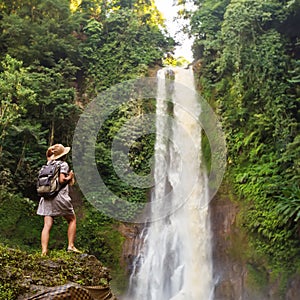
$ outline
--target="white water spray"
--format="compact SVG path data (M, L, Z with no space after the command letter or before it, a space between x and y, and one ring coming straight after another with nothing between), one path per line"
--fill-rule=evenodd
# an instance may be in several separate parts
M130 279L130 284L127 299L134 300L208 300L213 299L213 276L211 256L211 236L209 219L207 177L201 166L201 129L198 121L201 110L194 89L194 80L192 70L175 68L175 81L183 84L187 89L175 84L172 94L173 110L172 122L166 116L168 108L166 85L164 78L165 69L158 72L158 82L156 131L155 158L155 188L151 202L151 220L156 220L148 225L143 234L144 242L140 249L140 253L135 262L134 269ZM167 208L171 212L161 219L161 211Z

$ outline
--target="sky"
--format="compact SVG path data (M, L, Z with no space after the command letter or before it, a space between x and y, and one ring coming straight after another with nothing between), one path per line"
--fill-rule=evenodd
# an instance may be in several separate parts
M176 41L180 42L182 45L176 47L175 54L174 56L177 57L181 56L185 57L188 61L192 62L193 59L192 54L191 48L192 44L192 39L189 39L187 35L182 34L175 34L178 32L183 21L176 21L176 22L173 20L177 13L178 7L174 6L173 3L177 1L169 0L155 0L155 3L157 7L163 15L163 16L166 20L166 24L168 31L172 37L174 37Z

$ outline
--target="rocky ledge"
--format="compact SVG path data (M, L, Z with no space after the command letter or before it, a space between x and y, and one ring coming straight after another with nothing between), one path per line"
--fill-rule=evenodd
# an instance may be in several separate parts
M17 249L13 249L0 245L0 299L15 299L19 300L30 299L59 299L58 294L66 298L63 299L83 299L78 297L84 295L85 299L96 300L111 299L116 299L110 289L109 283L111 279L109 271L94 255L69 253L65 251L53 251L49 256L41 257L39 253L30 254Z

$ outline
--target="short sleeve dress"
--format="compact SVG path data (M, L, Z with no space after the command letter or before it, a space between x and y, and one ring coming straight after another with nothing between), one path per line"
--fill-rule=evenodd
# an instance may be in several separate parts
M45 199L41 197L37 211L37 214L43 216L50 216L54 217L58 216L75 215L73 206L71 202L71 198L69 195L69 186L68 184L61 188L58 194L52 199ZM58 161L61 165L60 173L68 174L69 170L69 168L68 164L64 161Z

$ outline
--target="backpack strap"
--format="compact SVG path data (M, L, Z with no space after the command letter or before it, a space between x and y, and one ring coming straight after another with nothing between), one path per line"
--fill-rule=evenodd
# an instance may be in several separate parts
M60 187L59 190L60 190L69 184L69 182L63 182L65 183L60 184L62 183L59 183ZM59 164L60 169L61 167L61 166L63 162L63 161L56 160L58 161L54 160L55 161L58 166Z

